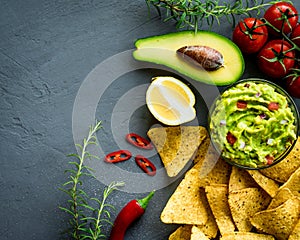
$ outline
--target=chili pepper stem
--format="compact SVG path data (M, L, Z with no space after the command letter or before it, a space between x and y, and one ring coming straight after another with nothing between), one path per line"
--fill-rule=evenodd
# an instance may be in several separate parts
M155 192L155 190L154 190L150 192L146 197L142 199L138 199L137 201L141 208L146 209L149 202L153 196Z
M135 221L144 214L146 208L155 191L151 191L149 195L142 199L136 199L132 200L128 203L126 205L119 213L116 218L110 235L110 240L123 240L128 227Z

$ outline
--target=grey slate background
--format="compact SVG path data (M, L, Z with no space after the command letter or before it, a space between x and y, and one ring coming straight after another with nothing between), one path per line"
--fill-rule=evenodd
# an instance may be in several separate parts
M61 233L66 226L68 215L58 210L58 206L64 204L67 198L58 188L67 180L64 171L68 167L66 155L76 151L72 136L72 112L74 100L82 82L90 71L98 64L111 56L134 47L133 43L138 38L176 31L173 22L163 23L153 10L150 19L145 2L141 0L136 1L64 0L0 0L0 150L0 186L0 239L6 240L61 239ZM164 204L178 183L177 181L166 188L159 190L154 197L144 217L127 232L126 239L149 239L158 240L165 239L176 226L168 226L160 223L159 216ZM110 202L117 205L117 213L130 199L143 195L119 192L111 196ZM93 194L105 187L96 180L85 179L87 191ZM252 62L247 59L245 77L261 76ZM229 25L214 28L213 30L230 38L231 29ZM300 9L300 2L294 0L296 8ZM107 225L104 232L109 233Z

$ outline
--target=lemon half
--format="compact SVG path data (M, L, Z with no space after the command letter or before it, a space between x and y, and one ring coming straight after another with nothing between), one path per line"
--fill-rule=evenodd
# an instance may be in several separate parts
M161 76L153 78L151 83L148 88L146 94L146 103L149 110L155 118L163 124L173 126L182 124L193 120L196 116L196 111L194 107L195 103L195 97L193 93L189 87L181 81L173 77L165 76Z

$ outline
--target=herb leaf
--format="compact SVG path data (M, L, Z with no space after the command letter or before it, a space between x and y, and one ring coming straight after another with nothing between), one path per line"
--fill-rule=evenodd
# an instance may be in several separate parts
M264 0L235 0L234 3L225 3L218 0L204 0L206 1L198 0L146 0L147 6L150 7L151 5L156 8L160 17L162 14L161 8L166 10L165 22L173 18L176 22L176 28L180 29L185 27L194 29L195 31L202 26L204 21L205 21L210 28L216 23L220 26L220 18L225 17L228 22L235 26L236 15L244 15L248 17L251 13L256 15L256 16L260 15L262 10L269 6L281 0L274 0L267 2Z
M114 210L113 206L106 203L107 199L112 192L122 186L124 186L124 182L113 182L106 187L103 191L102 198L90 198L86 192L82 188L83 183L80 177L85 176L92 177L94 176L87 171L92 171L94 170L84 165L85 158L94 158L98 159L98 157L90 154L87 150L88 146L92 144L96 144L96 138L95 133L101 129L101 121L95 123L95 125L90 127L88 135L83 141L83 145L77 144L76 145L80 151L80 154L69 154L68 157L72 157L76 159L68 163L74 168L65 170L65 173L69 173L69 178L62 186L60 190L68 195L70 199L67 202L66 206L60 206L59 208L63 211L69 214L71 218L69 222L69 237L78 240L90 239L94 240L103 239L106 237L102 232L102 223L105 222L112 223L109 221L110 215L110 210ZM93 207L96 203L97 207Z

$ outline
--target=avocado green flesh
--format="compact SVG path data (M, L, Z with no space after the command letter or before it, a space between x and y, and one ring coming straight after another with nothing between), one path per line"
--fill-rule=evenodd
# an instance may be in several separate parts
M206 31L199 31L195 33L192 31L182 31L182 32L166 34L164 35L151 37L137 40L135 44L137 49L134 51L133 55L136 60L144 61L164 65L174 70L195 80L209 84L221 86L230 84L238 80L242 75L244 71L244 60L240 50L232 41L222 36L212 32ZM214 71L207 71L184 59L175 52L180 48L186 46L193 46L195 45L208 46L217 50L223 55L224 61L224 66Z
M291 146L292 142L296 140L296 133L295 118L290 107L288 107L287 98L277 92L270 86L263 84L250 83L246 88L244 83L240 83L229 90L225 91L215 104L215 108L211 115L210 127L212 140L221 151L224 158L241 165L254 168L268 165L267 157L273 157L275 159L282 154L285 150ZM269 103L279 103L279 109L275 110L269 110ZM228 133L232 134L237 140L233 143L227 140ZM246 103L246 107L240 109L238 105L239 100Z

